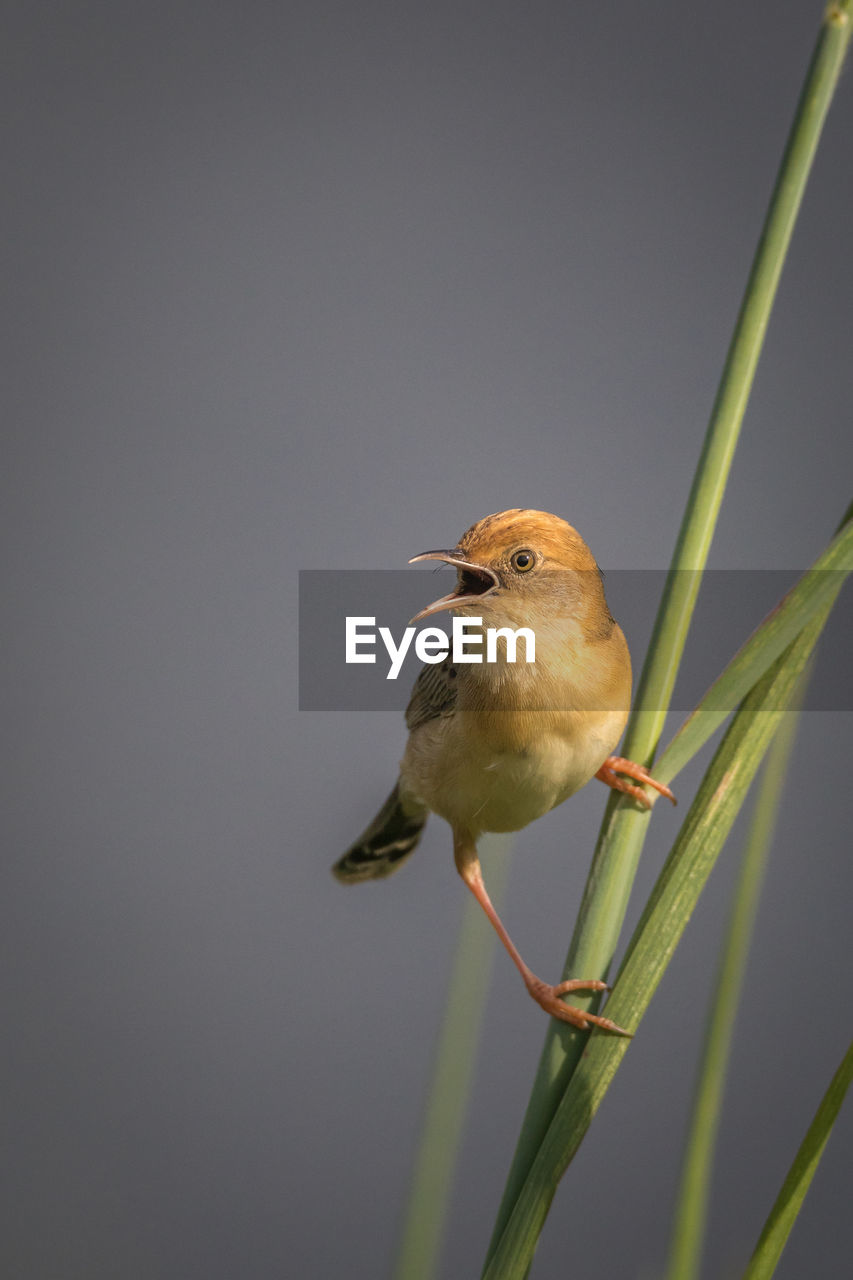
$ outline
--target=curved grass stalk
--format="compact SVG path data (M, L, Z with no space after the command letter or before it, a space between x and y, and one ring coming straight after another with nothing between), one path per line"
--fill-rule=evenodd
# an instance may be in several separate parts
M799 708L793 708L784 720L770 748L750 826L717 977L696 1086L675 1215L667 1280L694 1280L699 1275L717 1131L735 1020L768 851L772 842L799 716ZM683 726L659 761L659 769L677 743L682 746L703 712L703 705L716 691L718 707L722 685L734 667L746 668L746 651L758 638L761 628L742 649ZM853 504L840 522L839 532L853 533ZM809 676L805 672L796 698L801 707ZM793 599L805 579L781 603L793 607ZM818 571L827 552L810 573ZM778 609L767 622L778 618Z
M634 760L651 765L662 731L753 379L786 253L828 109L834 93L849 42L853 0L843 0L827 9L797 108L758 245L683 518L622 752ZM612 795L608 802L563 974L606 977L615 950L648 825L648 817ZM487 1273L559 1104L578 1064L588 1036L553 1022L548 1032L487 1255Z
M716 1137L736 1016L768 853L772 843L799 716L794 708L782 721L769 750L755 804L732 905L732 909L720 961L695 1092L675 1216L667 1280L695 1280L700 1270ZM797 699L802 702L805 675Z
M853 1078L853 1044L852 1042L835 1074L801 1145L760 1236L759 1241L742 1280L768 1280L773 1274L808 1190L832 1128Z
M708 740L769 666L799 632L808 618L827 601L835 599L845 578L853 568L853 505L840 524L839 531L824 552L742 646L681 726L655 764L655 777L661 782L669 783Z
M607 1006L609 1015L621 1025L635 1030L666 969L764 755L785 713L792 693L832 606L825 606L749 694L732 721L711 762L631 940ZM630 1040L593 1031L588 1038L585 1053L566 1088L483 1275L485 1280L521 1280L527 1274L550 1204L566 1168L576 1152L630 1044Z
M450 978L448 999L438 1039L419 1145L394 1274L395 1280L429 1280L437 1274L452 1189L453 1173L461 1143L464 1121L473 1084L476 1055L485 1011L490 972L498 940L478 904L467 894ZM489 836L482 840L481 852L489 864L489 884L491 897L500 911L507 887L512 843L509 837Z

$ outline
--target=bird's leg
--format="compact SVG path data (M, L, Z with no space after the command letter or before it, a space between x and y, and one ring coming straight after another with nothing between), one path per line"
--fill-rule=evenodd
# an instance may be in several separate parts
M631 1035L609 1019L580 1010L563 1002L560 996L579 990L595 992L609 990L608 984L600 980L588 980L574 979L551 985L538 978L525 963L508 934L486 890L474 839L467 835L454 831L454 854L457 870L486 914L520 973L530 995L547 1013L585 1031L591 1024L622 1035Z
M626 793L647 809L652 808L652 801L640 786L633 785L617 775L622 774L639 782L650 786L671 800L673 804L677 803L675 796L669 788L652 778L647 769L643 766L620 756L609 756L594 776L615 790Z

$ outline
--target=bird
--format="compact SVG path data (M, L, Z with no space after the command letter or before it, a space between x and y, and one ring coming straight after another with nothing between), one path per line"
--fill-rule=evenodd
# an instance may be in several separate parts
M331 870L338 880L350 884L380 879L397 870L416 848L430 811L451 825L456 870L482 908L519 971L529 994L547 1013L583 1031L593 1026L622 1035L630 1034L609 1018L579 1009L562 998L577 991L600 992L610 989L602 979L571 979L554 984L540 980L522 958L487 894L476 845L485 832L517 832L567 799L595 777L647 809L653 804L648 787L676 802L671 789L656 781L645 767L613 753L625 727L630 707L632 676L629 650L623 632L608 609L601 572L583 537L562 517L534 509L514 508L489 515L471 526L452 549L421 552L408 563L435 560L454 567L457 575L455 588L417 613L409 625L447 609L466 619L469 637L489 628L530 629L535 637L534 662L520 662L498 630L493 662L457 661L451 653L423 667L414 684L405 718L409 733L396 784L378 814Z

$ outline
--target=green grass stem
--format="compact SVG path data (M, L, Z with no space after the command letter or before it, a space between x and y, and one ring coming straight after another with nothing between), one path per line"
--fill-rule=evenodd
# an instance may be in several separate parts
M715 985L695 1091L674 1221L667 1280L694 1280L700 1273L715 1145L736 1016L767 857L773 838L798 721L798 707L785 717L769 750L751 821ZM744 667L745 650L759 638L755 633L702 701L719 689L732 668ZM684 744L686 733L699 717L694 712L659 760L662 765L675 743ZM853 504L840 522L839 531L853 532ZM797 700L801 706L808 677L806 672L799 685ZM782 603L789 606L802 583ZM778 617L778 609L767 622L772 624ZM811 572L819 571L823 556Z
M758 1243L742 1280L768 1280L773 1274L810 1185L836 1119L853 1078L853 1044L852 1042L833 1078L801 1145L760 1236Z
M732 908L717 974L694 1097L675 1216L667 1280L696 1280L700 1271L716 1138L736 1016L768 853L772 843L799 716L793 710L784 717L767 754L732 903Z
M635 1030L668 965L764 755L784 715L795 686L831 609L825 605L749 694L729 726L711 762L632 937L607 1006L608 1015L628 1030ZM585 1052L563 1094L484 1274L484 1280L521 1280L526 1275L557 1186L581 1142L632 1041L595 1030L588 1036Z
M700 585L780 275L821 132L841 70L850 35L851 0L827 9L799 100L741 306L682 521L622 751L636 761L651 764L659 742ZM608 802L564 971L565 976L606 977L617 945L648 824L648 816L612 794ZM487 1256L487 1265L494 1256L568 1083L578 1064L588 1037L554 1021L550 1024ZM594 1008L594 998L576 1004Z
M436 1047L429 1090L394 1275L395 1280L428 1280L437 1275L452 1189L453 1175L462 1137L464 1121L472 1089L477 1049L485 1014L490 972L496 948L496 935L476 901L466 893L461 927L452 966L448 998ZM481 842L481 855L487 868L490 894L499 911L506 893L512 843L508 836L488 836Z
M853 569L853 522L842 522L840 530L825 551L742 646L682 725L659 758L655 767L655 777L664 782L670 782L709 739L767 668L799 632L808 618L827 601L835 599L845 578Z

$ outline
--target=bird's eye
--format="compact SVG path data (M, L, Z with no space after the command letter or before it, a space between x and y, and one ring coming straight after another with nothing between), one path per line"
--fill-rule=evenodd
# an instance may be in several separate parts
M514 569L519 572L526 572L533 568L535 561L535 557L533 552L526 549L515 551L511 558L511 564Z

